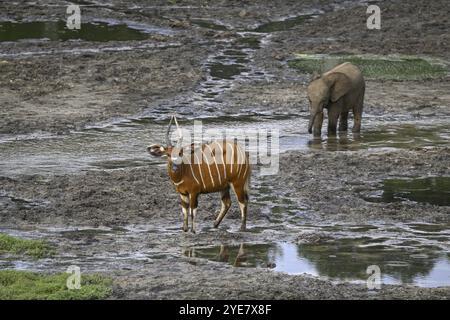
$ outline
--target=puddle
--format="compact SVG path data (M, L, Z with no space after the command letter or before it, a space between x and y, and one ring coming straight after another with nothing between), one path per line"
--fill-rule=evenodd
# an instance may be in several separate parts
M288 61L289 66L298 70L303 73L312 73L317 72L322 73L331 69L335 66L344 62L350 62L361 68L362 72L366 78L371 79L398 80L417 80L445 76L449 72L447 66L440 60L428 58L423 58L415 56L401 56L389 55L385 56L371 55L337 55L315 54L298 54L296 59Z
M252 31L256 32L267 33L289 30L297 26L302 24L306 21L316 16L313 15L300 15L302 16L297 16L278 21L273 21L266 23L260 25L252 30Z
M406 149L448 145L450 141L450 127L447 120L443 119L442 123L434 121L427 122L427 120L417 121L414 123L408 123L408 119L403 121L399 119L388 125L384 124L389 119L372 119L368 118L366 122L365 127L360 134L355 135L350 132L346 133L339 133L335 136L326 137L326 132L322 134L322 139L308 139L307 142L308 147L314 149L322 149L330 151L352 151L365 149L369 150L378 149ZM296 145L306 143L297 137L297 141L293 140L291 148L295 149ZM398 121L404 122L401 124L395 123Z
M213 21L201 19L191 19L190 22L194 25L204 28L220 31L224 31L228 30L228 27L226 26Z
M404 179L387 179L383 181L382 189L369 196L365 197L365 200L372 202L382 202L386 203L404 201L411 201L431 204L441 206L450 206L450 177L426 177L428 178Z
M344 238L321 244L301 244L285 243L263 244L244 244L233 246L221 246L191 249L184 252L185 256L202 258L219 262L227 263L235 267L246 267L269 268L277 272L282 272L290 274L305 274L340 281L366 281L368 277L366 271L369 265L378 265L382 273L382 284L409 284L424 287L450 286L450 259L448 255L418 248L397 248L384 244L384 239L360 238Z
M210 75L211 75L213 79L231 79L245 71L249 71L246 69L244 65L238 64L231 64L215 63L211 63L210 66Z
M65 21L44 21L22 22L0 22L0 42L9 41L16 41L26 39L47 39L53 41L57 41L80 40L97 42L118 41L143 40L148 39L148 33L156 30L157 28L153 29L142 26L131 26L123 23L107 22L83 22L80 30L71 30L66 27Z

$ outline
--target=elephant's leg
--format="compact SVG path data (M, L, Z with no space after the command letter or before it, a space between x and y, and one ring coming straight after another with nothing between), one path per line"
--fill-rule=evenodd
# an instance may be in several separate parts
M323 122L323 112L319 113L316 114L315 118L313 126L313 136L316 137L320 137L321 135L321 130Z
M354 110L354 123L353 130L351 130L355 133L359 133L360 131L361 126L362 112L357 111L355 112Z
M331 105L330 108L328 110L328 135L335 135L336 133L336 129L339 116L340 112L339 112L338 108L333 108Z
M361 128L362 112L363 112L364 92L365 92L364 88L363 88L359 96L358 100L356 104L353 108L354 120L353 132L355 133L359 133Z
M344 111L340 113L339 120L339 131L347 131L348 127L348 111Z

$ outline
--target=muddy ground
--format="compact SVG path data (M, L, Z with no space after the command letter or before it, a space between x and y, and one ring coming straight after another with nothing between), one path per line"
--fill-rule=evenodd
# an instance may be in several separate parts
M88 272L103 272L115 278L113 298L140 299L254 299L449 299L450 287L424 288L408 285L383 285L381 290L368 290L364 284L307 275L291 275L272 271L269 266L257 268L238 268L185 253L193 248L246 243L319 243L339 238L339 233L326 229L335 226L429 224L447 227L450 223L448 206L412 201L379 202L366 200L389 178L450 177L448 133L450 76L414 81L367 81L364 130L406 122L412 126L418 121L428 124L438 122L443 129L439 143L432 139L416 144L407 139L400 144L361 145L351 135L314 141L306 134L307 101L305 89L310 76L289 68L286 62L297 53L356 53L424 55L449 61L450 29L447 0L424 3L420 1L378 1L382 11L382 30L370 31L365 28L366 3L359 1L196 1L156 2L150 7L143 1L102 0L82 3L83 21L110 19L157 26L162 29L141 41L79 42L32 41L4 42L0 48L0 93L2 153L0 176L0 220L3 231L28 237L47 238L57 249L57 257L37 263L25 258L13 267L43 271L60 272L74 262ZM201 196L199 208L199 231L196 235L182 233L178 197L168 179L163 163L144 159L137 165L102 168L87 166L64 172L64 166L47 170L11 168L17 159L17 166L36 165L26 159L38 159L42 150L51 158L53 144L46 137L61 141L53 156L56 162L71 153L83 159L89 147L82 141L68 142L81 131L99 138L111 136L110 124L132 117L143 123L155 115L143 130L141 142L131 145L142 149L140 156L145 157L145 146L159 139L144 132L165 124L168 114L181 111L190 119L202 114L251 115L288 118L300 124L292 130L308 141L304 147L281 153L279 175L263 177L254 169L248 232L238 232L239 215L235 204L218 230L212 229L212 221L220 206L218 194ZM291 29L262 35L260 44L248 54L249 75L220 83L225 89L217 94L210 104L197 104L196 95L208 80L207 58L243 38L242 31L249 31L263 23L305 13L316 13L317 17ZM0 20L19 20L60 19L68 2L45 0L21 6L4 3L0 5ZM226 30L200 27L192 22L197 19L207 19L224 26ZM123 143L112 135L101 148L121 149ZM446 237L442 242L443 252L448 255L449 243ZM91 126L99 129L91 133Z

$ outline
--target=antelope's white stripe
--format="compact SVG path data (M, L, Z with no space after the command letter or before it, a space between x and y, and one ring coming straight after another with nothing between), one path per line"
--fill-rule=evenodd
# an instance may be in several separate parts
M247 168L250 164L249 164L247 160L248 160L247 157L245 150L242 150L243 155L244 159L243 166L245 168L244 172L244 176L243 174L242 177L245 177L245 175Z
M220 186L222 184L221 179L220 173L219 170L216 159L215 160L215 155L213 158L216 168L217 172L217 176L219 177L219 182ZM209 144L206 145L210 151L211 156L213 152ZM211 172L210 170L210 174L211 176ZM213 185L214 187L214 182Z
M244 155L243 151L239 145L237 145L236 148L238 152L238 167L237 177L239 178L242 170L243 165L245 165L245 153ZM241 161L239 161L240 160L241 158Z
M184 180L181 180L181 181L177 183L177 182L172 181L175 186L178 186L184 182Z
M219 146L222 158L222 164L224 168L224 179L226 179L226 170L225 161L224 154L222 146L222 144L217 142L218 147Z
M193 178L194 178L197 184L200 184L197 178L196 177L196 176L193 170L192 163L189 163L189 164Z
M194 155L196 158L198 162L197 161L198 165L199 171L202 183L204 188L206 189L206 186L204 181L202 172L201 163L196 152L194 150ZM202 153L203 155L203 150Z
M246 175L247 170L249 166L250 165L246 165L245 168L245 172L244 170L243 177L247 176Z
M209 160L207 160L207 156L206 158L203 148L202 150L202 158L206 159L205 160L205 162L207 166L210 177L210 179L212 182L213 188L215 185L214 180L211 172ZM207 144L205 145L209 147Z
M239 163L240 165L240 155L241 157L239 148L236 144L235 150L236 148L236 157L237 155L236 164L237 168L236 169L237 177L239 177L240 168Z
M234 153L234 149L232 144L231 143L227 143L227 146L229 145L231 146L231 155L230 170L231 175L233 171ZM227 153L227 159L228 157L228 152ZM228 147L227 147L227 151L228 151Z

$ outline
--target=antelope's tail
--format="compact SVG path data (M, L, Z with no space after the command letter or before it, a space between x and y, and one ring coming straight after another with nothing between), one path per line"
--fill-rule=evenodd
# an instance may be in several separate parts
M248 167L248 171L246 179L244 186L244 189L247 194L250 192L251 178L252 168L250 162L249 154L250 153L246 152L246 159Z

